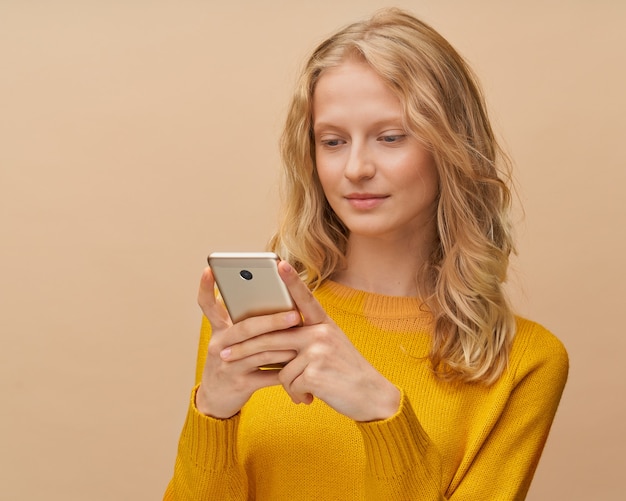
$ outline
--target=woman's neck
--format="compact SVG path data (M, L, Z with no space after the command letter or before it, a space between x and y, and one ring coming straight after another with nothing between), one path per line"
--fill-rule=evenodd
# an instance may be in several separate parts
M355 289L392 296L418 296L418 280L419 272L428 258L430 251L430 246L404 244L393 241L359 238L351 235L348 245L347 258L347 266L333 275L332 280Z

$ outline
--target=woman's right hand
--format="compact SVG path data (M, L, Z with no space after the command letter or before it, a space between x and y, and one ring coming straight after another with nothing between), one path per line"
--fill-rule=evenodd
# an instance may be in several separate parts
M201 413L219 419L226 419L236 415L255 391L264 387L280 384L277 370L260 370L259 366L289 361L295 357L296 353L292 351L268 351L254 354L246 358L230 362L223 360L222 356L227 356L229 346L266 333L286 330L299 324L301 320L300 315L295 311L249 318L240 322L233 324L224 305L215 297L215 282L211 269L207 266L202 275L198 296L198 303L211 325L212 332L201 383L196 396L196 406Z

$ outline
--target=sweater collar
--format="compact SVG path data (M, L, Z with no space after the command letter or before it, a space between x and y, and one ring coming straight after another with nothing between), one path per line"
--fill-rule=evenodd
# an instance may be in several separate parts
M430 316L421 298L416 297L392 296L368 292L351 288L331 280L325 280L314 293L318 300L324 305L329 304L333 307L349 313L364 315L370 318L386 318L411 317L415 318L426 317Z

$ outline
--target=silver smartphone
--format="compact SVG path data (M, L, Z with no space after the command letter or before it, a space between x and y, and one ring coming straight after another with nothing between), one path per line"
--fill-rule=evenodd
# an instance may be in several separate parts
M209 255L208 262L211 268L221 296L233 322L238 322L249 317L287 311L295 309L295 305L286 286L278 274L277 267L279 259L277 255L271 252L214 252Z

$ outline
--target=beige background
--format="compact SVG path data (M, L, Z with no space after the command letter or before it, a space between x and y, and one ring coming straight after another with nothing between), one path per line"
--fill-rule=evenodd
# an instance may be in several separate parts
M340 25L368 14L386 2L361 0L271 1L135 1L0 0L0 498L8 500L159 500L171 473L192 380L200 315L195 303L196 287L206 254L212 250L256 250L262 248L275 223L277 139L295 72L313 45ZM521 2L426 0L397 2L433 24L470 60L484 84L496 127L514 158L525 216L519 225L520 253L511 289L520 312L549 326L565 343L571 355L570 379L529 500L614 500L623 495L626 406L624 396L625 217L626 64L626 2L567 0Z

